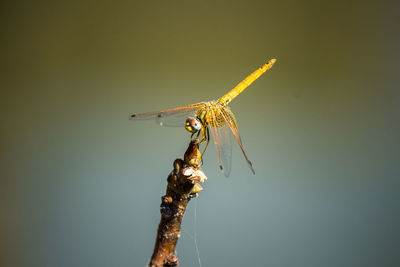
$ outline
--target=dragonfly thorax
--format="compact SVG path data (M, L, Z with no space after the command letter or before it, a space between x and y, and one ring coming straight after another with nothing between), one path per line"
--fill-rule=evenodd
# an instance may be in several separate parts
M236 126L236 120L229 107L221 105L220 103L214 101L210 101L210 102L205 103L205 105L197 111L196 116L202 123L208 126L215 127L220 127L226 125L227 121L227 119L233 122L234 126Z

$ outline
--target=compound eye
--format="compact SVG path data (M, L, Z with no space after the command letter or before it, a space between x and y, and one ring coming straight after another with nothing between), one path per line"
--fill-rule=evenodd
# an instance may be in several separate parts
M186 124L185 128L190 132L195 133L202 129L200 128L202 127L200 121L197 119L192 117L188 117L186 120Z

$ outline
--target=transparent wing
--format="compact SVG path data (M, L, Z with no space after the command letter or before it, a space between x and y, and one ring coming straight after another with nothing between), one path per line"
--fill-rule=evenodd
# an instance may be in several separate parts
M134 121L154 119L159 126L165 126L180 127L185 126L185 122L187 117L194 115L198 109L204 105L202 101L201 103L194 104L180 107L152 112L141 113L137 114L130 114L129 119Z
M232 134L230 128L227 123L218 127L214 127L209 124L209 128L211 132L212 138L216 148L218 161L219 166L223 174L227 177L230 175L232 158ZM210 117L213 121L212 125L218 125L217 123L216 112L213 108L209 108L208 111L211 116Z
M249 160L248 156L245 151L242 144L240 136L235 117L234 116L234 115L228 107L223 107L225 108L221 109L223 117L227 123L240 147L247 162L253 174L255 174L255 170L254 170L252 162Z

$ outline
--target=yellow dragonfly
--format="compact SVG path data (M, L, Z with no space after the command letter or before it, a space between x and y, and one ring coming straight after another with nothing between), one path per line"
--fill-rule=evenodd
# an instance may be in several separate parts
M227 105L259 77L273 66L277 59L272 59L256 70L247 77L226 94L216 101L203 102L160 111L142 113L130 115L130 120L140 120L155 119L160 126L183 126L192 133L192 137L195 136L199 143L207 142L206 146L203 152L203 155L208 145L210 138L209 130L211 130L211 134L217 151L217 155L219 166L223 174L228 177L231 169L232 143L232 134L238 143L253 174L255 174L254 168L243 147L239 133L237 122L235 116Z

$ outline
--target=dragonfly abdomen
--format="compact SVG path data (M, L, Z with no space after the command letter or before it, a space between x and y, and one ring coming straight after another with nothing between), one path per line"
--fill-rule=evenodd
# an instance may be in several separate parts
M228 105L228 104L242 92L252 83L257 79L264 73L273 66L276 61L276 59L272 59L255 71L248 76L238 84L231 90L226 94L219 99L218 102L219 103L224 106Z

